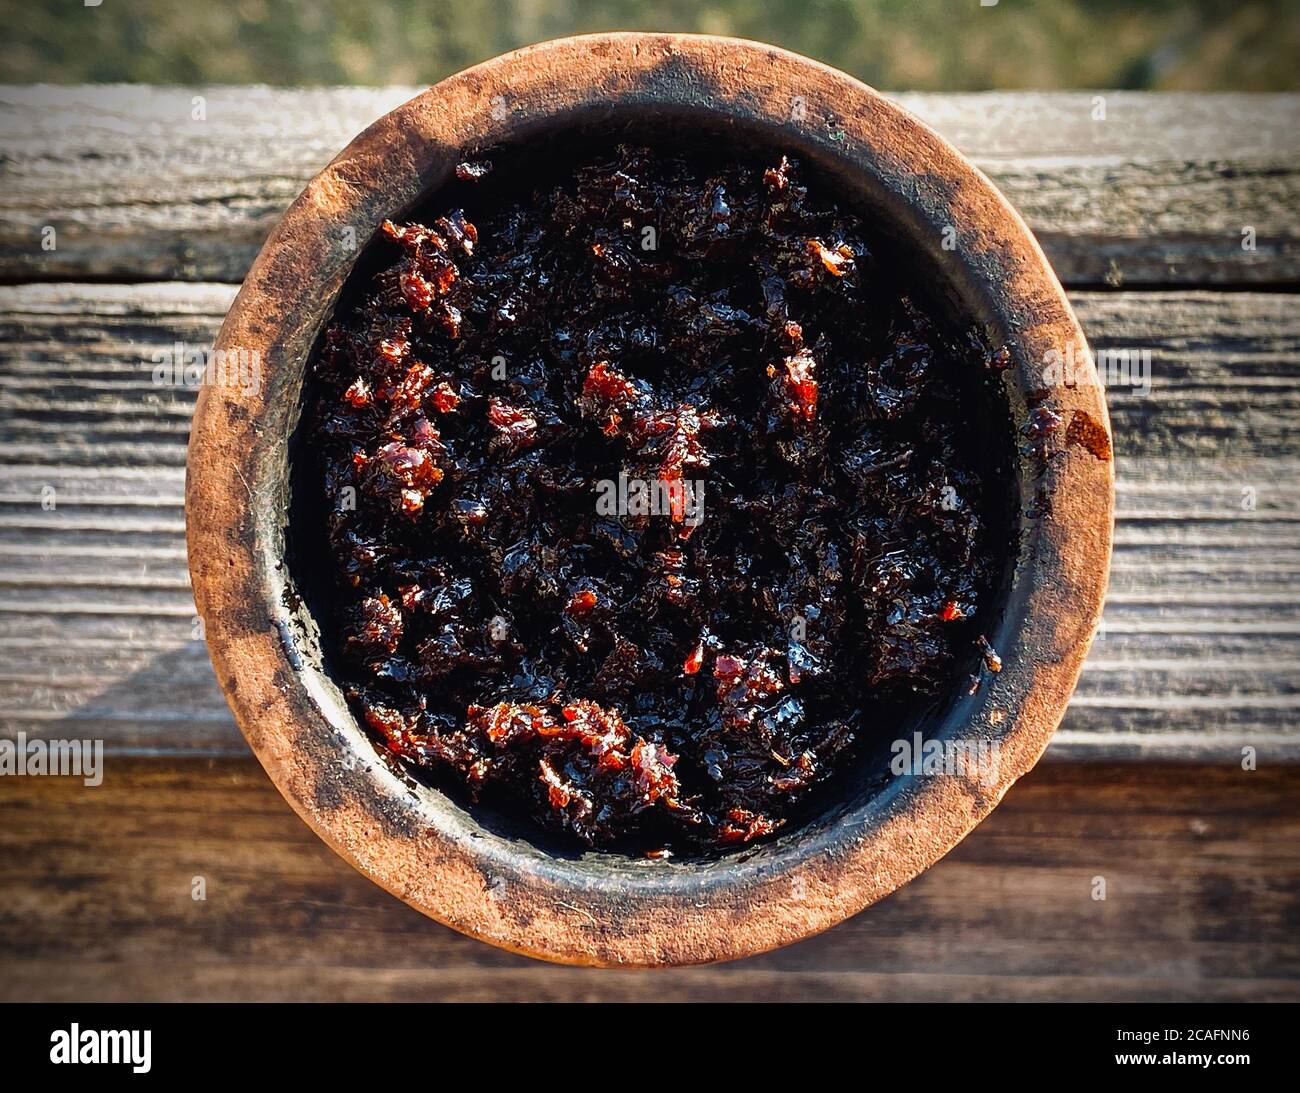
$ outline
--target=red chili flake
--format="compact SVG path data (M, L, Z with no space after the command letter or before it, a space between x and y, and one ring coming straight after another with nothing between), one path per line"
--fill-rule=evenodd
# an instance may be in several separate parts
M604 435L612 437L618 434L624 419L620 410L627 410L641 399L641 394L631 381L604 361L598 361L590 367L584 379L583 386L579 400L579 407L583 415L596 420L605 419L601 429Z
M358 377L346 390L343 397L346 402L357 409L370 405L372 400L372 393L369 385L364 378Z
M809 254L817 257L825 269L836 277L843 277L851 266L854 256L854 252L847 244L841 243L832 248L827 248L821 240L814 238L809 238L806 243L806 248Z
M777 168L766 168L763 177L764 184L778 192L786 190L789 184L789 175L792 165L787 157L783 156Z
M398 606L391 602L387 594L364 598L350 613L351 621L345 632L347 649L372 657L378 654L391 654L396 651L404 631L404 618Z
M389 364L399 364L411 350L411 344L404 334L395 334L390 338L381 338L376 347L380 359Z
M591 611L598 604L598 595L593 591L585 589L577 592L570 599L565 609L568 614L575 616L583 615Z
M420 312L427 311L435 298L436 292L434 285L430 282L418 271L408 271L401 274L399 284L402 294L408 305L413 311Z
M798 353L785 359L786 375L784 379L786 390L791 399L790 408L793 413L811 421L815 415L818 395L818 385L814 375L816 363L810 351L804 348Z
M553 724L549 716L540 707L506 702L500 702L491 707L470 706L468 710L468 724L470 728L483 734L492 744L502 747L508 746L521 739L531 738Z
M703 662L704 652L703 643L700 641L688 655L685 660L683 666L683 673L687 675L695 675L700 669Z
M428 277L438 296L444 296L456 281L459 275L457 267L451 260L438 256L431 262L427 262L422 265L422 272Z
M396 440L381 447L367 468L368 479L376 491L388 497L396 496L399 509L407 515L415 515L421 511L427 494L442 480L443 471L433 463L430 453L423 448L411 447Z
M385 737L389 751L400 752L403 747L403 740L406 730L406 721L400 713L392 708L380 705L367 705L364 710L364 717L368 725Z
M380 396L394 405L409 408L416 408L433 376L432 370L423 364L415 363L408 367L395 384L385 384L377 391Z
M743 808L733 808L727 814L727 821L719 829L719 839L724 844L748 842L755 838L772 833L779 825L779 821L775 822L764 816Z
M546 760L539 760L540 779L547 788L548 792L548 801L553 809L563 809L570 803L574 795L569 787Z
M713 674L717 679L728 680L740 675L745 666L745 662L730 654L721 654L714 661Z
M445 241L435 232L422 224L414 224L398 225L390 220L385 220L381 225L381 229L390 239L405 244L412 249L416 248L423 243L430 242L439 249L445 249Z
M537 422L530 414L493 398L490 402L487 416L489 424L516 449L527 447L533 443L537 428Z
M634 784L642 803L648 805L667 797L676 798L679 791L678 779L672 770L677 761L677 756L658 745L638 738L631 751L630 762L634 778Z
M584 380L582 394L584 398L595 398L607 403L619 405L634 401L638 398L637 388L629 379L614 369L605 361L599 361L591 366Z
M941 616L943 621L948 622L964 618L963 613L956 601L950 600L945 602L942 609Z
M450 383L443 381L432 392L432 399L435 409L442 413L447 413L455 410L461 401L460 396Z
M412 424L410 430L410 438L412 446L428 450L436 447L440 440L440 434L437 428L424 416L418 416Z
M377 344L378 353L382 359L390 363L399 363L410 350L410 342L405 336L396 335L389 338L381 339Z

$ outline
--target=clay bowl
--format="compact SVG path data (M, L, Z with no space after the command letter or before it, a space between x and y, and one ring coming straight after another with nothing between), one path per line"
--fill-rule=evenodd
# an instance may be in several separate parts
M260 354L260 384L207 386L199 398L189 450L187 492L189 560L195 596L220 684L250 745L285 798L332 848L375 882L440 922L507 949L560 962L596 965L683 965L735 958L781 946L832 926L888 894L933 864L976 826L1037 761L1065 710L1099 617L1111 546L1113 478L1106 407L1078 323L1040 249L1018 216L975 168L921 122L847 75L776 48L717 37L611 33L556 41L503 56L447 79L373 124L308 185L266 242L223 325L216 348ZM466 152L494 146L546 145L586 127L691 133L794 153L890 228L930 285L1011 356L1000 382L1007 425L991 441L1016 452L1016 430L1036 404L1050 407L1066 422L1045 465L1014 455L1011 489L1019 497L1018 542L990 637L1002 655L1003 669L972 696L961 689L926 733L998 744L997 776L885 776L866 770L800 826L768 844L714 860L659 862L559 851L418 783L380 758L320 663L313 617L296 592L294 567L285 558L290 453L307 360L360 250L386 217L397 218L445 181ZM1052 353L1074 355L1075 370L1044 376Z

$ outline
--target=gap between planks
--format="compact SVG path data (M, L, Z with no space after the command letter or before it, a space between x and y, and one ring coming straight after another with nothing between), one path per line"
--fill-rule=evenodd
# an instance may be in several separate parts
M367 125L417 92L418 88L294 90L219 87L0 87L0 148L4 148L6 191L0 206L0 280L239 281L267 233L307 180ZM909 94L894 96L974 159L1025 217L1066 284L1263 286L1300 284L1300 95L1165 94L1106 92ZM197 124L191 116L196 90L205 98L206 118ZM46 226L58 232L54 251L40 247ZM1253 230L1253 250L1243 245L1246 229Z

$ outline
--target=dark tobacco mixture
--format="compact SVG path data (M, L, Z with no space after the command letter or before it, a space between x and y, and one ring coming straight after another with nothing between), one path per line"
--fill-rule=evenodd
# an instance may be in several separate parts
M698 159L621 146L533 193L413 223L384 224L377 269L345 296L317 359L306 424L325 510L334 670L359 715L381 743L417 771L589 844L654 854L743 844L779 829L810 790L844 765L865 737L894 739L911 711L977 671L1000 666L973 621L1003 562L991 544L982 447L970 402L984 364L974 344L949 344L873 251L869 225L810 194L794 161L700 167ZM490 165L471 161L456 170L464 190L483 185ZM636 481L658 490L659 506L637 504Z

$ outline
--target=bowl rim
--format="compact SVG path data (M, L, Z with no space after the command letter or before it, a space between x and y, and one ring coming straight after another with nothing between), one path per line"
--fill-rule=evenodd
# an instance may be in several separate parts
M1106 403L1082 331L1047 260L1023 221L980 172L922 122L862 83L813 60L761 43L713 36L624 32L558 39L510 52L448 78L373 123L311 181L268 237L224 321L215 350L256 355L262 372L253 386L205 384L198 395L187 460L187 542L193 590L216 674L241 730L282 795L333 850L388 891L448 926L515 952L571 964L660 966L705 963L765 951L827 929L898 888L941 858L989 813L1013 783L1037 762L1068 703L1100 617L1111 551L1114 477ZM1037 515L1025 535L1000 637L1003 669L962 705L969 736L997 743L999 764L991 781L960 774L905 778L785 853L726 859L697 869L630 861L609 864L601 873L483 833L430 791L422 794L372 754L359 751L360 729L337 716L338 698L305 664L284 607L289 588L283 560L285 446L305 361L367 236L446 178L463 151L521 139L541 126L619 110L707 112L714 120L758 126L869 175L881 201L937 263L1012 355L1006 381L1018 422L1031 404L1049 406L1070 424L1035 484ZM1043 361L1073 353L1070 375L1046 380ZM955 225L957 248L945 248L938 229Z

